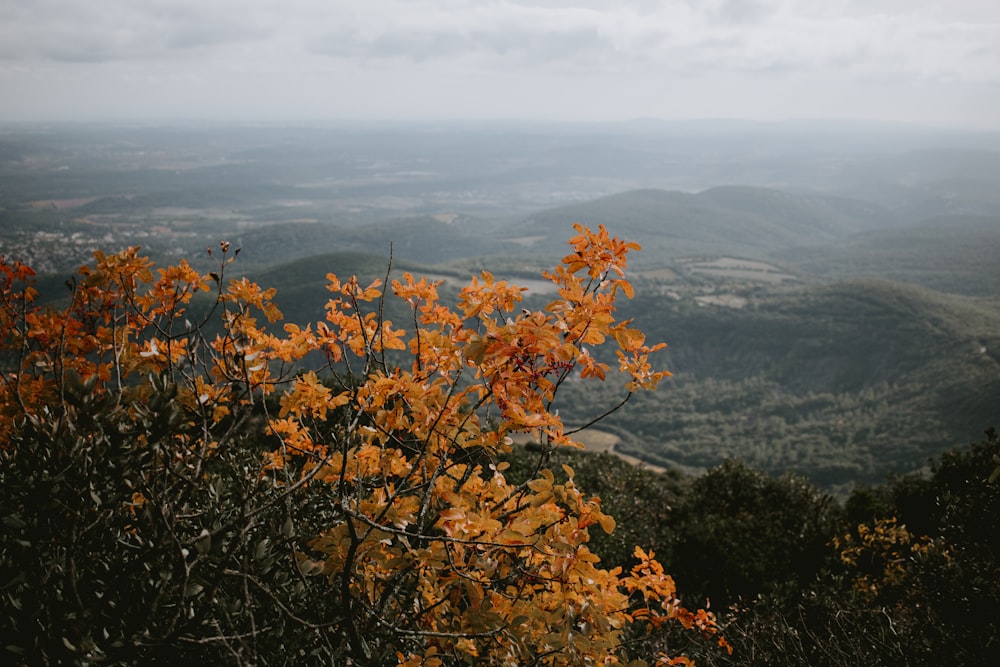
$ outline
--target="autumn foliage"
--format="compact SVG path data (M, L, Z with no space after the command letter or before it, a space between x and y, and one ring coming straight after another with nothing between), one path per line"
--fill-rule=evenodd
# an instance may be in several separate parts
M644 639L675 623L724 643L709 612L683 608L673 581L651 554L636 548L634 567L606 569L588 546L591 530L614 531L614 519L575 483L573 469L548 470L545 451L578 445L552 405L562 383L623 374L628 393L653 388L667 373L653 368L644 335L615 317L615 300L633 293L625 273L627 253L639 246L578 226L568 256L549 274L559 294L544 310L522 308L523 289L483 272L462 288L454 308L441 303L438 284L406 274L386 285L330 275L325 319L311 324L281 324L274 291L224 276L236 254L223 242L217 270L202 274L185 262L158 270L133 247L116 254L95 253L95 265L81 269L63 306L38 306L30 268L11 261L0 264L0 331L4 368L0 390L0 436L5 494L2 574L29 571L5 589L4 609L16 652L36 659L123 660L178 654L245 664L298 658L358 665L501 665L672 664L685 659L644 653ZM518 432L531 432L541 445L536 473L522 485L508 482L500 458ZM393 323L383 314L389 298L409 304L409 321ZM617 365L597 350L614 347Z

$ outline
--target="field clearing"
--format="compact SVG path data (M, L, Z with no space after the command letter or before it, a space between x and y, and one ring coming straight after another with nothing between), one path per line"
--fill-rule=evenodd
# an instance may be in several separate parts
M775 284L787 281L792 281L796 279L789 274L766 271L735 269L691 267L691 272L707 276L722 278L726 278L754 282L761 282Z
M548 237L542 235L536 236L524 236L505 239L507 242L519 245L523 247L530 247L537 243L538 241L543 240Z
M414 275L414 280L419 281L424 278L429 283L441 282L444 285L454 285L459 287L463 286L464 282L452 275L429 273L422 273L410 272Z
M584 445L586 451L593 452L613 452L616 444L621 441L617 435L607 432L592 428L588 428L573 435L572 437Z
M554 283L550 281L541 279L533 279L516 278L508 280L508 283L526 288L528 294L546 294L558 292L558 286Z
M678 274L669 268L661 268L657 269L646 270L637 272L637 276L642 278L655 280L672 282L678 280Z
M620 441L620 437L612 433L593 428L588 428L572 435L573 439L584 446L584 451L592 453L609 453L632 465L660 473L666 472L666 468L649 464L635 457L617 451L616 446ZM515 444L526 445L539 442L535 433L519 433L511 436Z
M150 217L173 219L172 218L188 219L229 220L238 220L246 216L244 216L231 210L216 208L200 208L196 209L185 207L160 207L150 210Z
M285 218L278 220L256 220L252 222L240 219L239 224L241 228L247 228L251 227L287 224L319 224L318 218L304 217L300 218Z
M507 278L495 274L496 281L505 281L510 285L525 288L525 294L545 294L557 292L558 288L553 282L542 279L516 278ZM429 282L441 281L443 284L460 288L465 286L469 282L467 278L451 275L431 273L419 273L413 272L415 279L425 278Z
M598 453L605 452L613 452L615 445L621 440L618 436L612 433L592 428L588 428L572 435L571 438L584 446L585 451ZM538 434L533 432L511 434L511 437L515 444L525 445L539 442Z
M696 262L692 264L692 268L706 268L713 269L742 270L766 272L782 273L781 269L773 265L764 262L753 260L740 259L729 257L723 257L707 262Z
M747 305L748 301L745 297L729 294L721 295L704 295L695 297L695 301L700 305L715 305L737 309L742 309Z
M54 208L58 210L62 210L70 208L74 208L89 203L98 199L98 197L86 197L84 198L65 199L53 200L42 200L30 202L30 206L35 209Z
M753 282L760 282L773 284L795 280L795 277L785 272L778 267L761 261L741 259L729 257L723 257L708 261L687 260L683 262L691 273L720 278L725 278Z

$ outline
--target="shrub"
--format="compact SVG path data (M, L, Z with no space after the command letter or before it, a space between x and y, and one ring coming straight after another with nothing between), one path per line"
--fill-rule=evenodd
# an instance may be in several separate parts
M673 581L649 552L636 548L631 569L604 569L588 544L593 526L610 533L616 525L597 499L581 492L568 465L559 479L542 464L547 451L573 445L572 434L550 408L560 385L572 375L591 380L621 372L629 392L653 388L666 373L653 370L643 334L614 318L616 297L633 293L624 273L627 253L638 246L578 226L571 252L548 277L560 295L542 311L519 309L522 290L484 272L463 289L455 309L440 304L436 284L405 274L390 290L412 308L408 331L384 318L384 286L328 275L331 299L323 322L268 331L281 317L273 294L244 279L225 281L225 270L235 257L224 242L219 270L201 276L186 263L154 271L135 249L96 255L95 266L82 268L69 305L61 310L36 305L30 269L13 262L0 267L0 341L4 355L0 425L3 537L0 547L7 649L27 661L122 662L189 661L246 664L310 661L357 665L524 664L612 664L635 658L634 641L673 624L715 634L714 616L680 606ZM507 481L499 457L509 449L508 433L531 430L543 445L538 466L522 484ZM617 372L590 352L607 343L618 351ZM194 297L211 294L205 316L195 318ZM408 365L390 363L390 353L409 355Z

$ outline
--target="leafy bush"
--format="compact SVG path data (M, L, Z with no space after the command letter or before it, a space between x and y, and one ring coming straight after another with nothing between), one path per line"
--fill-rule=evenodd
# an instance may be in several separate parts
M96 254L96 265L83 268L66 309L37 306L29 268L13 263L0 264L0 340L4 363L0 425L3 603L6 650L26 662L184 662L250 664L305 662L364 665L538 664L571 665L669 658L651 653L645 638L673 625L715 635L714 616L679 605L674 583L651 554L636 547L631 569L605 569L589 547L591 526L611 532L616 524L597 498L581 492L568 465L558 479L543 463L549 452L574 443L551 403L569 377L602 378L613 371L588 350L613 343L628 392L651 388L667 373L653 370L643 334L614 318L615 299L633 292L623 273L627 253L638 246L578 226L571 252L550 275L560 294L545 310L519 309L521 290L484 272L463 289L456 308L442 306L435 285L406 274L390 289L412 309L406 332L384 317L386 296L379 281L367 286L329 274L330 299L324 320L305 327L289 324L277 335L258 320L279 321L273 293L245 280L224 281L225 269L235 257L224 242L219 270L202 276L185 263L157 271L133 248L114 255ZM543 445L538 466L520 483L507 480L501 459L516 431L533 431ZM202 319L190 306L198 293L215 294ZM391 363L389 354L409 354L407 366Z
M786 566L787 583L773 583L761 594L747 597L721 614L720 623L734 651L731 656L701 651L697 645L688 654L707 665L776 665L799 664L840 666L859 664L935 665L946 663L965 665L995 664L1000 658L1000 648L995 639L1000 631L995 611L1000 603L1000 562L997 558L997 503L1000 499L997 486L987 483L997 446L996 434L991 431L983 442L945 454L928 477L903 477L877 487L857 490L847 502L848 525L833 524L827 556L819 560L817 573L810 579L796 579L795 570ZM740 555L752 565L757 557L744 550L732 561L741 565ZM729 580L725 570L718 570L718 580ZM670 563L671 569L683 573L680 563Z

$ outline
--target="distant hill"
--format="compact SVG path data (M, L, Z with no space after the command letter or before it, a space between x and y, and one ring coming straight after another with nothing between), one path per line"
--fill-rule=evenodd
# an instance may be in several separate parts
M914 283L942 291L979 296L1000 296L1000 216L949 215L935 217L904 229L883 230L861 234L820 246L783 251L778 255L786 265L791 264L800 271L829 279L870 276Z
M829 176L830 184L840 192L887 206L903 217L915 221L932 216L957 214L1000 215L1000 151L965 148L940 149L928 148L845 163ZM993 143L987 139L986 145Z
M753 299L745 309L684 305L676 306L662 298L650 298L622 307L624 314L636 306L637 322L652 334L659 331L670 343L669 354L672 366L679 372L731 379L763 373L791 391L859 391L878 383L894 383L915 373L928 382L941 382L938 365L947 358L949 364L970 362L975 365L1000 359L1000 312L977 300L949 295L906 284L875 280L859 280L771 293Z
M241 233L233 241L244 248L243 263L256 267L263 267L299 259L320 253L339 252L364 253L388 257L390 253L396 258L431 264L467 257L475 257L506 252L508 248L482 231L477 223L462 218L447 222L432 216L420 216L411 218L390 219L362 226L344 226L327 223L285 223L254 228Z
M648 263L664 257L733 254L740 256L765 257L774 249L837 239L857 232L898 225L899 221L888 209L857 200L826 196L794 194L768 188L727 186L714 188L695 194L652 189L631 191L587 202L540 212L508 230L509 238L526 245L528 239L534 239L525 252L554 254L562 251L572 222L581 222L591 227L603 224L615 235L639 242L645 249L637 261Z
M436 269L404 259L350 252L337 252L312 256L249 273L248 277L264 288L273 288L277 290L275 301L284 316L284 321L302 324L318 321L324 317L326 303L333 296L327 289L327 273L333 273L342 281L355 274L365 287L375 280L385 281L388 272L390 284L392 279L401 279L403 272L410 272L416 277L427 276L429 280L451 277ZM407 306L395 298L386 299L386 316L405 327L410 312Z

